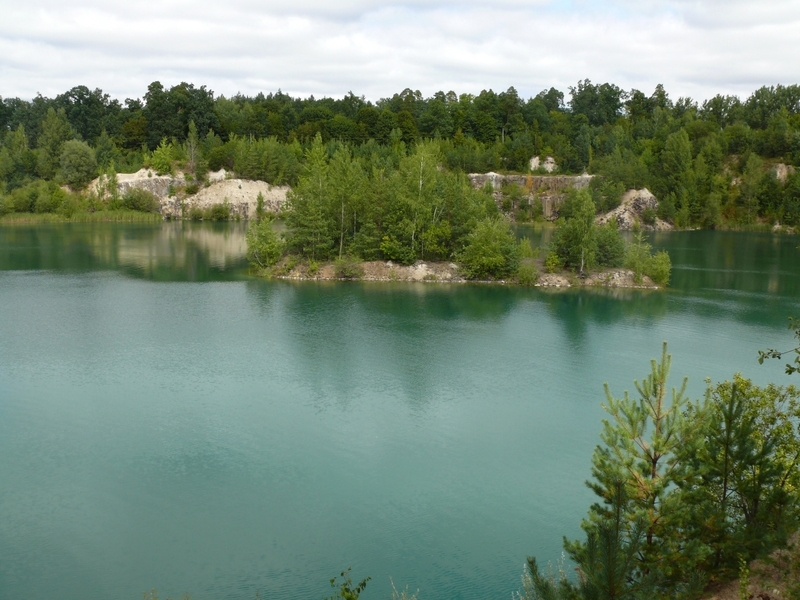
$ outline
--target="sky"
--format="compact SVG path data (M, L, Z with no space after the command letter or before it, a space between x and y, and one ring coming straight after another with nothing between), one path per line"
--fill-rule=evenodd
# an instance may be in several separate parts
M0 96L30 99L38 93L51 97L78 85L101 89L117 99L142 97L153 80L171 86L184 81L213 90L216 96L281 91L297 96L341 97L350 91L373 101L410 88L428 97L438 90L477 94L484 89L503 91L513 86L524 99L552 86L565 92L582 79L650 92L661 82L674 100L685 95L701 101L719 93L746 97L761 85L800 83L800 0L495 0L491 2L468 0L324 0L141 0L122 2L111 0L0 0Z

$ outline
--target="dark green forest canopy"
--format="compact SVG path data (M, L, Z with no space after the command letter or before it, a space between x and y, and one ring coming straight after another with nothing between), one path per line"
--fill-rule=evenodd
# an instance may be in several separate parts
M586 79L564 92L551 88L525 100L513 87L500 93L487 89L476 95L440 91L427 98L411 88L373 102L351 92L341 98L298 98L281 92L217 97L208 87L184 83L169 87L154 81L140 99L118 100L101 90L78 86L53 98L38 96L31 100L4 98L0 103L0 124L4 138L0 156L0 177L9 191L37 178L56 179L63 143L75 138L95 149L98 173L112 165L119 171L138 169L164 140L178 147L190 141L190 123L194 124L199 161L190 160L212 170L224 167L242 177L294 184L302 169L304 152L318 133L332 156L341 144L373 163L375 157L401 142L408 150L425 139L439 143L444 167L461 172L529 172L531 156L553 156L562 174L588 172L604 176L594 193L598 209L613 205L622 189L648 187L661 202L660 216L683 226L696 225L710 227L726 222L778 221L788 225L800 225L800 180L791 167L800 165L800 85L761 87L745 99L720 95L699 103L689 98L672 99L660 84L652 92L626 91L611 83L596 84ZM267 145L247 149L263 139Z

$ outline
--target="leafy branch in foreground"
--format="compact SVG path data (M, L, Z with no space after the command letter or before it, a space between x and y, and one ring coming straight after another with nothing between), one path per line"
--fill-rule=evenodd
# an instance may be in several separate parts
M350 576L351 567L340 573L341 583L337 583L338 576L330 579L330 586L337 590L335 594L325 600L335 600L340 598L344 600L357 600L366 587L368 581L371 580L371 577L367 577L361 580L358 584L354 585Z
M795 353L794 366L790 363L786 363L786 374L792 374L800 372L800 344L796 348L784 351L780 351L769 348L763 351L759 350L759 355L758 362L762 365L765 359L782 359L784 355ZM800 342L800 322L800 318L795 318L789 317L789 329L794 330L794 337Z

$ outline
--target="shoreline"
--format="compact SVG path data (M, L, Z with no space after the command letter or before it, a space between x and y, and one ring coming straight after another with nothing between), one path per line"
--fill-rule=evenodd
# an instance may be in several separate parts
M450 262L418 261L411 265L402 265L387 261L374 261L354 262L349 264L350 274L345 275L338 271L335 263L324 263L312 272L307 264L293 264L285 259L272 270L260 270L259 276L280 280L303 281L356 281L389 282L474 284L564 289L575 288L592 288L654 290L664 290L664 286L658 286L644 274L640 283L635 283L633 270L621 268L605 269L582 276L566 271L555 273L541 273L535 281L529 284L522 284L514 278L485 280L469 279L460 274L458 264Z

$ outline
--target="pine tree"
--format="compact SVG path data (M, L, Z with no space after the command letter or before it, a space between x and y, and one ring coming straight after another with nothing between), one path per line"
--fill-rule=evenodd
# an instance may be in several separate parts
M591 506L589 519L582 524L589 537L600 535L601 529L618 518L617 512L621 510L629 536L639 527L643 527L643 542L638 552L637 578L658 574L659 582L669 590L670 582L687 581L695 566L706 554L705 546L683 536L680 525L686 517L675 492L683 485L687 475L684 457L700 444L705 410L703 405L694 405L694 419L686 418L686 410L690 405L685 396L686 378L678 391L674 387L669 393L667 383L671 361L664 342L661 361L651 360L651 373L644 379L634 383L639 397L633 400L626 391L621 399L614 398L606 384L606 403L604 407L612 419L603 421L602 444L596 447L592 461L593 480L587 483L602 501ZM576 560L586 554L586 544L567 544L567 549Z
M42 122L41 131L38 140L37 170L44 179L53 179L58 171L63 147L65 142L74 138L74 133L63 109L56 110L49 108L45 117Z

